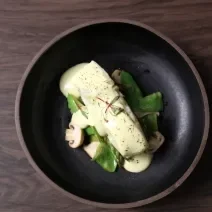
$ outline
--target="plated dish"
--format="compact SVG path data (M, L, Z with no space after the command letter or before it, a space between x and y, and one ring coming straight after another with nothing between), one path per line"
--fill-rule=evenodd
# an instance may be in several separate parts
M209 111L207 97L203 84L197 71L192 63L182 50L171 40L150 27L137 22L122 20L102 20L88 23L74 27L59 35L46 45L42 49L31 62L25 72L18 88L15 109L15 118L17 133L22 147L34 169L51 185L63 194L75 200L95 206L107 208L128 208L141 206L155 201L164 197L173 191L183 183L196 166L203 152L207 138L209 126ZM83 108L91 105L85 99L85 93L79 95L76 90L71 94L60 88L60 83L68 70L81 63L88 63L76 71L75 77L85 68L91 70L95 64L104 76L101 80L106 79L115 87L111 91L110 98L105 101L102 91L98 102L103 107L102 112L96 105L93 118L87 121L79 108L73 107L78 100ZM109 121L125 116L139 134L140 144L135 147L130 144L129 151L126 145L120 146L120 136L128 136L131 141L135 141L125 132L119 136L114 135L115 131L110 130L101 124L94 124L105 120ZM90 141L97 135L87 135L91 132L85 128L94 128L101 138L107 137L108 142L97 142L108 150L106 159L99 161L92 159L84 149L96 144ZM148 154L154 155L143 168L139 164L139 169L124 168L124 162L119 169L119 161L127 162L135 155L143 154L148 149ZM162 100L162 107L145 114L136 107L149 96ZM158 131L164 136L165 141L155 153L149 152L150 141L149 130L154 133ZM73 133L69 127L74 122L78 122L78 133L83 128L84 140L80 139L78 144L73 141ZM145 126L142 120L153 115L155 121L157 117L158 128L153 125L154 129ZM127 85L130 78L130 85L138 87L132 94L131 89L125 89L119 76L127 76ZM91 82L90 91L95 91L95 83ZM70 140L70 146L82 144L77 148L72 148L68 145ZM142 97L137 105L138 99L138 95ZM81 82L78 87L84 86ZM69 105L67 100L68 93L69 97ZM114 136L109 140L110 134ZM75 108L76 112L70 111ZM84 120L79 124L80 119ZM92 75L92 80L96 79Z
M60 79L60 90L67 99L68 105L72 115L68 130L66 128L65 139L68 141L71 148L77 148L83 145L84 151L105 170L109 172L114 172L117 168L117 166L121 167L130 172L140 172L148 168L151 163L153 157L153 153L164 143L164 136L158 130L158 125L157 120L159 113L163 108L162 94L158 92L145 96L143 94L133 78L128 72L121 70L115 70L110 77L102 67L93 60L89 63L83 63L76 65L65 72ZM87 135L89 143L84 145L84 139Z

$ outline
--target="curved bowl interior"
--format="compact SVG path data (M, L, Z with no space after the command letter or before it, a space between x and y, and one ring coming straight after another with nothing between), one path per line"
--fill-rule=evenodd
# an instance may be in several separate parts
M144 28L124 23L102 23L83 27L67 35L53 44L48 50L43 53L33 66L24 84L20 102L20 124L25 144L34 161L48 178L65 190L75 195L88 200L104 203L118 204L129 203L149 198L164 191L176 182L186 171L193 161L201 145L205 124L205 117L203 99L199 85L190 67L180 54L162 38ZM88 156L80 149L71 149L63 137L71 116L68 109L66 100L59 89L59 80L61 75L70 67L82 62L87 62L94 60L102 66L110 74L114 69L119 68L129 71L146 94L161 90L163 94L165 106L159 121L159 126L166 139L165 143L155 155L151 166L145 171L138 174L129 173L120 168L116 173L107 173L98 165L90 160Z

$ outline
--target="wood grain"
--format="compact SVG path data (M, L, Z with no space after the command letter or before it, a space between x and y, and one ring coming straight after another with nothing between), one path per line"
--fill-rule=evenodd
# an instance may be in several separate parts
M210 106L212 102L212 0L165 0L161 1L155 0L113 0L115 1L98 0L0 0L0 212L32 212L36 211L43 212L52 212L60 210L64 212L73 211L108 211L105 209L99 209L84 205L71 200L57 192L44 182L35 172L29 164L19 144L16 134L14 122L14 104L17 86L27 65L38 50L47 42L57 34L71 27L84 22L104 18L125 18L139 21L147 24L162 32L174 40L191 58L198 70L202 78L208 93ZM177 211L182 212L208 212L212 211L212 175L211 166L212 156L211 152L212 148L212 133L210 132L207 146L203 156L198 166L189 178L182 186L169 196L157 202L142 208L132 209L126 211L156 212L160 211L167 212Z

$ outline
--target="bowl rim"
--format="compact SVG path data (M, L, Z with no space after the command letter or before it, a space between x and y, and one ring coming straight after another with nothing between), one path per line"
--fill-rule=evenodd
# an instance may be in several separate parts
M91 21L72 27L56 36L50 41L42 47L40 51L37 53L29 64L24 73L18 87L15 102L15 124L18 137L22 148L28 160L34 169L41 175L43 179L56 189L72 199L86 204L103 208L112 208L114 209L139 207L153 202L158 200L166 196L172 192L182 184L188 177L194 169L199 161L201 157L205 147L207 141L209 130L210 121L209 114L210 116L207 94L200 76L192 62L182 49L169 38L164 35L160 32L145 24L135 21L124 19L103 19L96 21ZM204 130L201 143L198 151L193 161L189 167L181 177L172 185L168 188L161 192L149 198L133 202L127 203L120 203L116 204L108 203L97 202L82 198L71 193L67 191L52 181L38 166L35 162L27 148L23 136L21 128L20 119L20 102L23 89L26 80L31 70L40 57L54 44L61 39L67 35L73 32L82 28L97 24L102 24L105 23L121 23L128 24L140 27L145 29L151 32L159 37L165 41L173 48L178 52L188 65L193 73L196 79L200 89L203 100L205 122L204 123Z

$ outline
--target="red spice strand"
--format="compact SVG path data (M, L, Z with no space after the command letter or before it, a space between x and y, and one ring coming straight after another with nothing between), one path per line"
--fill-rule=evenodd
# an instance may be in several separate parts
M115 97L111 102L112 103L108 103L107 101L105 101L102 99L98 97L96 97L97 99L105 103L106 105L107 103L107 109L106 107L105 113L107 113L108 109L111 108L113 107L111 106L115 107L117 106L113 106L113 103L119 99L121 97L119 96ZM107 122L108 122L106 119L104 120Z
M111 107L112 104L107 102L108 101L105 101L102 99L98 97L96 97L97 99L107 104L108 105L105 112L106 113L109 107Z
M109 105L108 103L107 109L106 107L105 114L107 112L108 108L112 106L111 102Z
M105 101L102 99L98 97L95 97L98 99L103 102L107 104L110 104L106 101Z
M107 112L108 108L112 106L114 102L115 103L120 97L121 96L116 96L110 103L107 107L105 111L105 114Z

